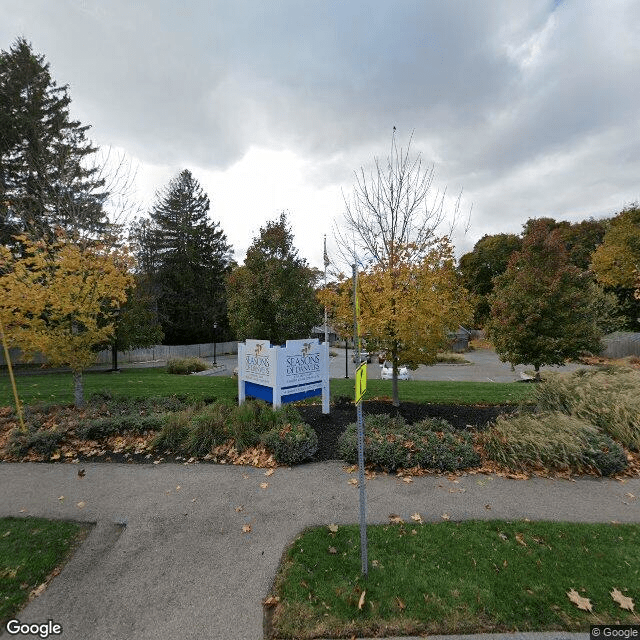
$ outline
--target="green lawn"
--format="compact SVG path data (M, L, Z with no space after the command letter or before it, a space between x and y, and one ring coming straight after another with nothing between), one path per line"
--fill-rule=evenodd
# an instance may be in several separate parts
M31 592L45 582L50 573L65 562L75 547L85 536L89 529L88 525L64 521L53 521L31 517L27 518L0 518L0 629L5 622L15 615L26 602Z
M368 526L369 576L362 577L358 526L340 526L335 533L324 527L308 530L295 541L285 557L273 593L281 599L273 616L278 638L348 637L352 636L442 634L563 629L569 631L588 631L590 623L640 623L640 617L620 608L610 595L614 588L640 606L640 525L584 524L541 522L468 521L422 524L410 520L405 524ZM566 594L573 590L593 605L593 614L578 609Z
M185 394L197 399L212 397L234 399L237 395L237 379L229 377L191 375L187 376L170 375L162 368L130 368L116 374L104 372L89 372L84 375L85 397L97 392L108 390L114 395L123 395L134 397ZM437 382L401 381L400 386L400 401L454 404L494 404L517 403L525 399L532 391L531 386L516 383L466 382ZM36 402L67 404L73 402L73 383L71 373L47 373L29 374L19 373L16 377L21 401L27 405ZM391 397L391 381L369 380L365 401L374 397ZM354 380L332 379L331 384L331 397L344 396L353 397ZM5 371L0 376L0 406L13 405L13 397L8 375Z

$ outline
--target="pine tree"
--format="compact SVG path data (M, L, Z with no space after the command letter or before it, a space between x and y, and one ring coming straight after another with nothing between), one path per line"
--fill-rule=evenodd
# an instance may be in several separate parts
M198 182L188 170L183 170L165 189L157 194L157 200L150 214L149 226L139 225L139 256L147 270L157 297L158 313L167 344L185 344L221 340L228 331L224 280L231 264L231 248L219 224L208 220L210 200Z
M283 212L278 220L268 222L253 241L247 252L244 265L235 269L228 278L227 289L230 322L239 340L250 338L269 340L273 344L283 344L286 340L309 337L312 328L321 321L320 307L316 298L315 285L320 273L310 267L305 259L300 258L293 244L293 236Z
M0 51L0 244L12 244L12 235L27 232L37 237L53 238L53 231L57 226L72 234L102 232L106 223L102 205L107 197L98 167L89 167L87 162L97 150L85 137L89 126L70 119L68 85L58 86L52 78L44 56L35 54L27 41L19 37L9 51Z

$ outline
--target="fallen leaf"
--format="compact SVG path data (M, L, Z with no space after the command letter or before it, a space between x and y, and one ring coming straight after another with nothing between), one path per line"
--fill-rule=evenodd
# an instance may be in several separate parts
M358 609L361 610L362 610L363 607L365 602L366 590L361 593L358 604Z
M423 523L423 520L421 515L417 512L411 516L411 519L417 522L422 523Z
M179 491L181 488L181 486L179 485L177 486L176 487L176 491Z
M352 478L347 482L351 485L357 486L358 484L358 479L354 478Z
M447 521L451 519L450 518L449 514L445 513L441 516L442 519Z
M244 505L240 505L235 507L235 511L238 512L238 513L243 511L244 509Z
M416 529L412 529L411 532L412 535L417 535L417 533L418 533Z
M261 488L264 489L268 488L269 484L266 482L262 482L260 485Z
M61 456L62 455L58 452L56 452L52 454L50 458L52 460L59 460Z
M9 530L5 532L2 537L6 537L10 535L11 534L11 530Z
M485 505L485 509L490 510L492 509L490 508L492 508L490 504L485 504L484 507Z
M400 611L404 611L406 607L405 603L398 597L396 595L396 600L398 607L402 610Z
M263 605L267 607L273 607L277 605L280 600L281 599L277 596L269 596L264 600Z
M268 469L265 473L264 475L268 477L269 477L274 473L274 469Z
M243 533L247 533L251 532L251 525L246 524L242 526L242 531Z
M413 478L409 476L405 477L402 478L403 482L407 483L411 483L413 482Z
M372 566L375 568L379 567L379 561L375 559L371 561Z
M508 540L508 536L502 532L499 532L498 534L501 539L505 541Z
M404 521L399 515L395 514L390 514L389 517L390 522L393 523L400 524L404 523Z
M630 493L625 493L625 496L631 499L635 499L637 497L634 494Z
M621 609L625 609L634 612L634 603L631 597L625 596L615 587L610 594L613 600L619 605Z
M335 555L337 553L337 549L335 547L331 546L328 549L329 554Z
M524 539L524 537L522 533L516 533L515 536L516 541L521 545L526 547L528 546Z
M572 603L573 602L579 609L587 611L591 613L592 611L592 605L589 599L581 596L573 589L566 593Z
M31 591L30 596L31 598L36 597L42 594L45 590L48 584L44 583L43 583L38 586L38 587Z
M58 497L59 502L60 501L62 501L66 498L62 495Z
M337 533L338 529L338 525L334 524L329 524L328 527L329 531L333 533Z
M79 469L77 473L78 477L83 477L87 474L86 473L85 469Z
M87 504L83 501L79 501L76 506L80 509L84 508L86 505Z

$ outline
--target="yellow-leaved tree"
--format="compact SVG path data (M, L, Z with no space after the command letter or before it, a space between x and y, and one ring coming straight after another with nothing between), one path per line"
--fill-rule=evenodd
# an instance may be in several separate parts
M45 355L50 366L70 366L74 379L74 400L77 407L84 405L83 371L96 361L96 350L110 341L114 332L114 319L120 305L126 301L126 291L133 283L130 255L126 249L95 241L77 241L59 232L53 240L47 242L23 236L16 237L21 246L21 253L12 253L8 247L0 246L0 314L10 346L19 347L28 359L38 352Z
M341 261L351 265L363 265L359 277L361 330L369 346L373 344L387 351L393 366L392 386L394 406L399 406L398 371L400 360L408 365L433 362L439 348L447 345L447 332L456 330L471 317L469 295L456 273L451 245L448 238L452 234L437 233L444 219L444 192L432 193L434 170L423 167L420 153L414 157L410 150L412 137L405 149L398 147L394 126L389 154L384 162L376 158L368 173L363 166L355 175L356 180L351 197L345 197L345 211L342 225L336 228L336 240ZM351 291L346 279L321 293L321 299L332 311L333 325L346 336L350 336L348 317L353 318ZM461 194L456 202L451 222L451 231L455 225Z
M452 246L446 237L432 242L431 248L422 252L420 259L415 259L415 248L408 246L396 246L393 255L393 262L380 262L358 273L358 283L361 337L365 338L368 344L383 349L389 354L394 370L392 381L393 405L399 407L398 379L397 374L400 363L412 366L435 363L437 351L449 345L448 333L457 330L458 326L467 322L472 314L468 293L456 271ZM328 287L320 293L320 301L329 308L334 326L348 328L353 319L353 305L352 288L348 279L344 279L338 286Z

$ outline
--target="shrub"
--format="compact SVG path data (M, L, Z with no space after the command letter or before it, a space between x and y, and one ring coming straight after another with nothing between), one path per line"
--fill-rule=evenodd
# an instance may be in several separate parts
M30 428L27 434L14 429L10 438L9 447L10 451L15 455L25 456L29 451L49 457L56 451L60 443L64 437L64 433L53 430L35 430Z
M298 464L310 458L318 450L318 440L317 435L313 429L306 423L299 423L294 425L289 424L277 429L269 431L263 435L262 441L266 448L272 452L276 461L280 464Z
M186 452L193 456L201 456L210 453L212 449L229 439L227 423L233 407L226 403L216 403L205 407L191 416L189 424L189 432L185 444Z
M626 460L623 449L606 436L600 433L594 425L577 417L558 412L547 412L538 414L522 414L506 418L500 416L483 436L482 441L488 456L495 461L513 470L525 470L530 466L542 466L548 469L583 471L592 466L603 475L610 475L626 468Z
M210 368L209 364L203 360L193 357L188 358L177 358L168 360L167 365L167 372L170 374L174 374L185 375L194 373L204 371Z
M476 466L481 462L473 447L473 442L470 434L463 432L456 432L450 423L442 419L429 418L409 426L401 416L376 415L367 416L366 427L365 453L367 461L389 470L419 466L423 468L451 471ZM349 424L337 443L340 457L351 463L357 463L357 424Z
M640 373L635 371L618 367L612 367L598 370L580 370L568 376L556 376L552 379L537 386L533 399L540 411L557 411L580 418L594 425L615 440L632 450L640 451Z
M140 434L146 431L157 431L163 428L163 417L159 415L153 415L143 416L136 414L130 414L123 416L115 416L93 420L77 428L76 431L79 437L87 439L95 440L118 434L133 433Z

